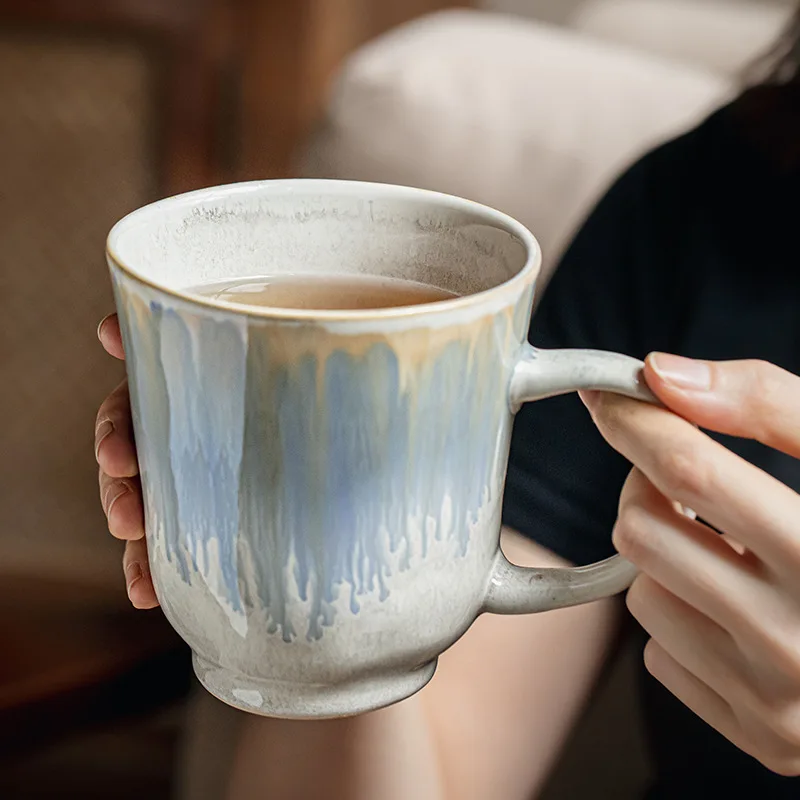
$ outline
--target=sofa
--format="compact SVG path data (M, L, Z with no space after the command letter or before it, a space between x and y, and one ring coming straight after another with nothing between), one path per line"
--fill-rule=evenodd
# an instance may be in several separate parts
M545 277L549 275L576 227L616 173L640 153L693 124L737 91L745 66L773 41L791 12L791 5L725 0L488 0L493 10L456 10L433 14L396 29L359 49L347 60L332 91L327 114L301 164L303 174L411 184L466 196L504 210L529 226L543 245ZM516 13L499 13L505 5ZM547 20L534 18L537 8Z

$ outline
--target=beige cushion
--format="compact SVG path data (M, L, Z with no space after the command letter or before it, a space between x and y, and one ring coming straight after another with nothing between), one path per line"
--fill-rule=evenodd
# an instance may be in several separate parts
M766 0L757 3L738 0L591 0L574 14L571 23L575 28L591 35L626 44L732 76L736 75L750 62L767 49L778 36L791 14L792 6L772 4Z
M513 14L550 22L565 23L572 17L577 8L584 4L588 0L476 0L471 6L495 12Z
M628 49L620 49L561 28L477 11L453 11L436 14L389 33L358 52L346 65L331 103L328 121L311 154L307 172L319 175L410 184L466 196L502 209L527 224L542 242L548 270L584 213L616 173L640 152L694 123L725 95L725 82L710 73L665 62Z

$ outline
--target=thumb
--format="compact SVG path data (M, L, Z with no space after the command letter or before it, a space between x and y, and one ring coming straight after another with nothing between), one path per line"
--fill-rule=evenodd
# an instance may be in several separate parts
M653 393L671 410L705 429L739 437L754 439L795 456L800 455L800 378L774 365L763 361L751 360L719 362L690 359L663 353L651 353L645 361L645 377Z

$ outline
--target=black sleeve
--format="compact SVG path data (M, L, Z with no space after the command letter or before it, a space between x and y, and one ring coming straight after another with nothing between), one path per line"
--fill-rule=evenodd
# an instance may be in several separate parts
M676 243L663 240L680 220L681 191L674 191L676 176L670 177L670 149L647 156L621 177L597 206L566 253L533 316L529 341L538 348L584 347L619 351L642 359L651 350L675 350L675 334L680 328L686 287L675 270ZM584 564L612 555L611 535L620 492L630 465L604 442L576 394L525 405L516 419L512 440L503 512L504 523L572 562Z

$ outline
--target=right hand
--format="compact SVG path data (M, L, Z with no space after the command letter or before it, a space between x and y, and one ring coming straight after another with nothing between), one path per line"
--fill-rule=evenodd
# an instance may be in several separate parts
M158 604L150 572L145 535L143 504L137 457L133 433L128 384L126 379L102 402L97 415L95 430L95 453L99 468L100 499L112 535L126 542L123 563L128 595L134 607L141 609L155 608ZM117 314L112 314L105 318L98 327L98 338L107 352L118 359L125 359Z

